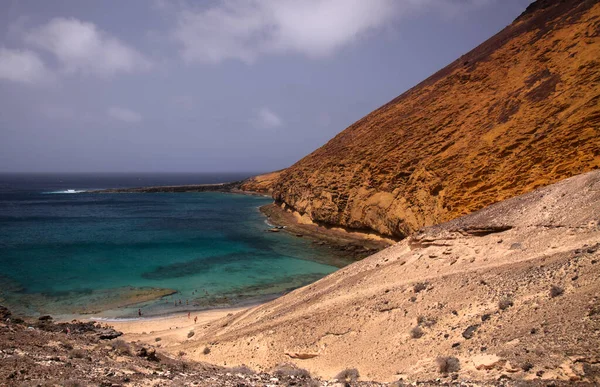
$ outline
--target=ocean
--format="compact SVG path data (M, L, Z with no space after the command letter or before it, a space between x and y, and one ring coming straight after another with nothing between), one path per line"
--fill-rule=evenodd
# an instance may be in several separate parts
M144 317L260 302L315 281L351 262L333 254L325 247L283 232L271 233L258 207L272 202L268 197L223 193L138 193L104 194L86 192L95 189L166 185L207 184L240 180L248 175L236 174L3 174L0 178L0 302L18 314L32 316L48 314L64 318L82 315L107 318L136 318L140 309Z

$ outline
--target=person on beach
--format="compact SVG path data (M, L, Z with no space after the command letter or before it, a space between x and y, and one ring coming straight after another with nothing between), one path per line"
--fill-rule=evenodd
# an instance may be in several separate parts
M181 299L179 299L179 305L183 304L182 303Z
M195 325L197 322L197 316L195 316L194 321Z
M188 312L188 319L192 318L190 316L190 312Z
M142 315L141 309L138 309L138 316L141 317Z
M189 305L189 300L186 300L186 305Z

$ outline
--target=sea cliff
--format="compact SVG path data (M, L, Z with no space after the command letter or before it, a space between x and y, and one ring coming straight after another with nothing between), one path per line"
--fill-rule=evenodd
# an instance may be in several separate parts
M408 91L353 124L326 144L281 173L271 189L277 203L319 224L373 232L399 239L422 227L442 222L467 214L491 204L600 167L600 6L597 1L537 1L510 25L493 37Z

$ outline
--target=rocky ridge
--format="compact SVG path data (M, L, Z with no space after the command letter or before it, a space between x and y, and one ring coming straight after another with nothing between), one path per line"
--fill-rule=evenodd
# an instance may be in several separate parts
M273 196L278 203L320 224L370 231L400 239L420 228L456 218L494 203L587 171L600 168L600 3L596 0L535 1L519 18L501 32L405 93L356 122L326 144L281 173L273 188Z

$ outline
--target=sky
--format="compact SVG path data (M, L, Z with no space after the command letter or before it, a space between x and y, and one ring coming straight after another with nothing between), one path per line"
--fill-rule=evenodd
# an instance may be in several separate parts
M265 172L290 166L363 116L397 96L495 34L515 19L532 0L217 0L211 1L169 0L0 0L0 172Z

